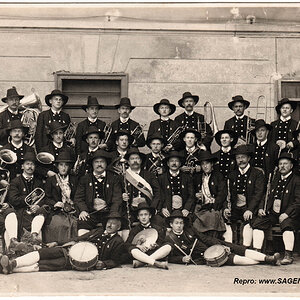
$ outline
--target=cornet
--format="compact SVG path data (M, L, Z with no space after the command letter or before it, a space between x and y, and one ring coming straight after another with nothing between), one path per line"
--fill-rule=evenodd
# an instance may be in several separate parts
M76 130L77 126L76 122L70 122L67 128L64 133L64 137L67 143L71 143L71 139L75 138Z
M103 130L104 132L104 137L101 141L100 144L107 144L108 141L112 133L112 127L110 123L108 124L106 124Z
M43 198L44 198L45 194L44 190L40 188L35 188L32 192L25 197L24 201L28 207L26 211L27 214L32 214L31 208L33 207L31 206L37 205L40 203Z
M184 126L181 126L177 127L175 131L171 134L167 140L167 144L173 145L174 142L178 140L181 134L185 129L186 131L187 125L186 123Z

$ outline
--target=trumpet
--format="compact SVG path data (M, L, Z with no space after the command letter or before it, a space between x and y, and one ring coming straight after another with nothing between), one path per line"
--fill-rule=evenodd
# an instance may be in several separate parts
M111 136L112 132L112 127L110 123L106 124L103 130L104 132L104 137L101 141L100 144L106 144Z
M134 138L134 140L132 144L135 144L140 137L143 133L143 128L145 125L146 124L142 125L138 124L131 132L131 134Z
M70 122L67 128L64 133L64 137L67 143L72 144L71 139L75 138L76 130L77 127L77 123L75 122Z
M26 213L30 215L32 214L31 208L33 207L31 206L37 205L40 203L43 198L44 198L45 194L44 190L40 188L35 188L32 192L27 195L24 200L26 204L29 207L26 209Z
M173 145L173 143L179 139L181 133L187 128L187 124L183 125L185 126L181 126L177 127L175 131L169 136L167 140L167 144L169 144Z

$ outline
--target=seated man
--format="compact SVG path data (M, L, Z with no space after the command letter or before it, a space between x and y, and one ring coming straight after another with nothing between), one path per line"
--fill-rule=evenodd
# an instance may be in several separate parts
M269 196L265 204L265 199L261 199L258 212L258 216L253 223L253 247L259 250L261 250L264 239L264 230L270 229L272 225L280 224L285 250L285 255L281 263L285 265L293 263L293 252L295 236L294 232L299 222L300 210L300 177L294 174L293 167L296 163L291 154L289 153L282 153L277 161L279 172L275 177L272 182Z
M7 256L2 256L0 261L3 274L43 271L53 271L68 270L72 269L67 248L81 241L87 241L93 243L98 249L98 260L95 268L98 270L104 270L113 268L118 266L121 264L122 254L124 251L124 243L121 237L116 233L121 229L122 221L120 214L116 212L112 212L107 216L105 230L101 228L97 228L86 234L73 239L71 242L67 242L63 247L54 247L58 244L54 242L47 245L51 248L43 248L37 251L31 252L14 260L9 260Z
M23 172L21 176L17 177L11 181L8 192L8 203L12 205L16 211L19 227L19 236L22 236L23 228L31 232L30 241L34 244L41 244L41 239L40 234L46 217L49 211L48 207L44 205L44 201L38 192L32 192L37 188L44 189L43 182L34 175L36 164L36 158L34 152L26 152L22 161L22 168ZM25 198L30 195L32 204L27 204Z
M164 259L171 250L171 246L163 244L165 233L163 229L157 225L156 225L151 222L151 217L155 214L155 209L151 208L147 203L140 203L136 211L137 219L139 220L139 224L130 230L128 238L125 244L126 248L133 259L133 267L136 268L144 266L147 264L155 267L164 269L168 269L167 262L160 262L159 260ZM146 235L135 238L140 232L144 233Z
M78 229L78 235L82 235L95 228L99 222L103 223L105 218L109 213L111 211L120 211L122 200L122 186L118 176L107 170L108 161L110 158L110 153L100 149L95 152L90 161L93 171L80 178L75 195L74 200L75 207L76 207L79 214Z
M192 228L188 228L188 219L182 215L182 211L174 211L168 219L170 226L172 229L166 237L165 242L169 244L172 248L168 261L171 263L184 264L188 264L192 263L198 265L205 264L204 253L210 246L217 245L224 245L230 253L226 262L225 265L255 265L262 262L273 265L278 265L280 254L276 253L271 257L253 250L248 249L244 246L229 243L219 239L208 236L196 231ZM195 246L193 246L195 242Z

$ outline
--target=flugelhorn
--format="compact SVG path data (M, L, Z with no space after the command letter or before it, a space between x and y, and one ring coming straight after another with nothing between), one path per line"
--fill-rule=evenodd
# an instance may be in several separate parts
M24 201L28 207L26 211L27 214L32 214L32 212L31 210L32 206L37 205L40 203L43 198L44 198L45 194L44 190L40 188L35 188L34 190L25 197Z

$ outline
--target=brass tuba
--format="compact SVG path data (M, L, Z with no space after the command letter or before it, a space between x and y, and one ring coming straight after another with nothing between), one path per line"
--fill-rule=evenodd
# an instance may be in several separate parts
M37 161L41 163L42 164L49 165L53 163L55 159L55 158L51 153L45 152L42 152L38 153L36 157Z
M212 103L207 101L204 105L204 120L205 124L211 125L213 134L214 135L219 131L218 126L216 120L215 114L214 107ZM205 133L206 135L206 131L205 129Z

